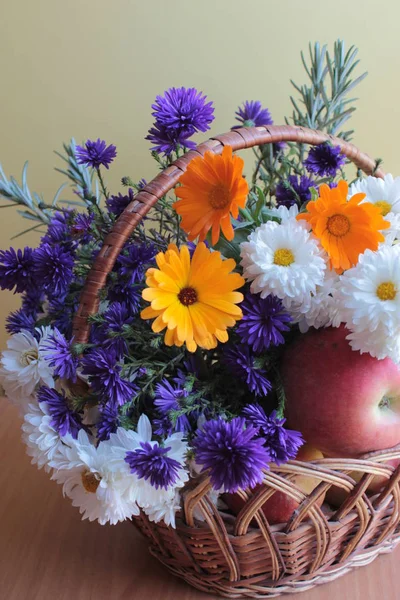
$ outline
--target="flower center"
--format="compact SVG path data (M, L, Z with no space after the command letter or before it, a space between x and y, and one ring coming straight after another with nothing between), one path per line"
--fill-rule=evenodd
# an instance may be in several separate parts
M345 235L349 232L350 228L350 221L348 217L342 214L336 214L328 218L327 227L329 233L336 237L341 237Z
M184 306L188 306L193 304L197 302L198 298L198 296L197 292L194 288L190 287L186 287L181 290L178 295L179 300Z
M296 260L292 251L286 248L282 248L275 251L274 256L274 264L285 267L289 266Z
M230 202L230 192L228 188L222 183L218 183L218 184L211 188L208 196L210 204L214 209L222 209L226 207Z
M397 290L395 285L393 282L389 281L390 282L384 282L382 283L377 287L376 294L379 299L384 301L389 300L393 300L395 299L397 294Z
M100 483L100 480L96 474L88 470L86 470L81 473L81 476L82 484L86 492L91 493L96 493L98 487Z
M392 208L390 203L384 200L381 200L375 203L375 205L379 208L382 215L382 216L386 216L390 211L391 213L391 208Z
M21 353L19 360L20 364L25 367L38 360L38 351L33 348Z

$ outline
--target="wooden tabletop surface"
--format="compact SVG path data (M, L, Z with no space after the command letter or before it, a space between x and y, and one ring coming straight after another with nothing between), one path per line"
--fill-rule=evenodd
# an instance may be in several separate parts
M170 575L147 551L146 542L129 523L102 527L96 523L82 522L78 510L72 507L68 499L63 499L60 486L49 480L48 475L32 466L20 439L20 422L16 409L0 398L0 600L204 600L214 597L195 590ZM400 600L400 547L390 555L381 556L370 565L356 570L333 582L303 593L283 597L310 600Z

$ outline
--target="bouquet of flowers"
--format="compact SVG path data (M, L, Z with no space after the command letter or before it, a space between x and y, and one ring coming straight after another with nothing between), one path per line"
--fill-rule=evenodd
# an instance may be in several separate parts
M78 343L73 337L72 322L87 275L107 236L124 210L148 184L123 177L124 192L109 193L104 177L117 155L115 146L100 140L64 145L64 168L59 169L72 183L76 200L63 202L60 189L50 204L28 190L25 165L21 184L0 170L0 196L10 205L17 205L41 235L39 247L0 251L0 287L22 295L22 307L8 316L6 328L11 336L1 357L1 380L5 393L24 413L23 438L33 463L45 468L86 519L112 524L145 513L150 520L174 527L189 480L207 475L212 485L210 500L231 506L235 492L259 486L271 464L281 464L300 455L304 443L314 443L309 412L297 418L303 407L296 390L308 389L314 366L310 364L302 380L293 381L289 366L291 353L301 356L301 341L332 332L356 356L400 362L400 295L400 178L359 177L349 184L345 172L346 158L338 145L327 142L308 149L305 144L277 143L256 148L253 174L245 176L243 159L226 146L220 156L209 152L192 160L171 194L165 195L140 224L122 250L100 293L98 313L90 317L91 328L88 343ZM310 83L294 87L300 98L293 98L293 124L318 129L348 141L353 133L343 128L355 107L349 93L365 75L352 79L358 63L354 47L345 53L343 42L335 43L333 54L317 44L310 48L310 63L302 56ZM162 171L194 147L193 134L209 130L214 118L214 106L199 90L181 87L169 89L152 104L154 123L148 132L153 157ZM246 101L236 112L236 129L272 125L271 113L257 101ZM322 451L329 455L327 428L318 433L327 438Z

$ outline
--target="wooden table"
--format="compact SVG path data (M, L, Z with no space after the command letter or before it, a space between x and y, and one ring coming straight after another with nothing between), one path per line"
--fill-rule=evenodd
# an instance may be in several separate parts
M212 597L192 589L183 582L171 576L147 551L146 542L129 523L103 527L95 523L81 522L78 510L72 507L68 499L63 499L60 486L50 480L46 474L32 466L20 439L20 422L16 409L0 398L0 600L205 600ZM400 548L390 555L382 556L369 566L357 570L331 583L291 597L307 600L400 600Z

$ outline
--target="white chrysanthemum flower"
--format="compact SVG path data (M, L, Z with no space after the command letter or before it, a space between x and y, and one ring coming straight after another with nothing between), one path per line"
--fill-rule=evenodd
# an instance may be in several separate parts
M295 219L297 216L299 212L297 204L292 204L289 208L283 205L273 208L271 211L273 214L280 218L282 223L283 223L290 219Z
M371 332L375 331L379 325L383 325L389 333L397 329L400 325L400 245L394 246L383 246L377 251L366 250L364 254L360 255L358 264L344 273L341 277L341 310L343 319L349 329L362 331L367 329Z
M386 218L389 213L400 213L400 177L393 178L392 174L387 174L383 179L370 176L360 179L351 185L349 191L349 198L358 193L365 193L366 197L362 202L369 202L378 206L381 210L381 214Z
M385 218L390 224L389 228L381 231L385 238L385 241L381 243L384 245L393 245L395 242L398 243L400 239L400 213L393 213L393 212L386 215Z
M379 359L383 359L388 357L396 363L400 363L400 329L389 338L386 327L380 325L372 334L369 330L357 331L353 331L348 334L346 338L349 342L353 350L360 351L361 354L368 353L373 357Z
M241 251L243 274L248 281L252 281L251 288L252 293L259 293L263 299L271 293L282 299L288 298L292 301L302 302L305 296L316 292L316 287L323 283L326 266L326 261L322 251L317 241L308 231L304 224L293 219L288 219L280 224L270 221L260 226L249 236L248 241L241 244Z
M50 466L55 469L52 478L63 485L63 493L72 499L72 504L79 508L83 519L96 520L101 524L109 523L113 524L139 514L139 509L135 503L130 501L127 490L131 482L125 471L121 472L112 464L112 455L111 446L108 441L99 443L97 447L91 443L88 436L84 430L79 430L77 441L71 439L68 446L64 445L61 450L61 455L50 461Z
M400 334L400 245L393 246L381 246L377 252L369 250L360 256L358 264L344 273L341 277L339 297L340 314L342 320L351 333L349 339L353 348L364 352L368 352L377 358L391 357L397 361L397 339Z
M175 528L175 514L180 508L180 500L178 490L183 487L188 478L188 473L185 467L185 459L188 448L182 433L175 433L169 436L161 447L156 441L152 441L152 430L150 421L146 415L142 415L139 420L137 432L118 428L117 433L111 434L109 442L112 446L112 452L114 456L113 465L121 471L125 470L126 476L131 482L127 493L131 501L136 502L148 516L150 520L157 522L162 520Z
M339 311L337 294L340 282L340 278L335 271L327 269L326 275L322 285L317 286L315 293L311 293L303 299L302 303L292 302L284 298L283 303L287 311L292 317L294 323L298 323L300 331L303 333L307 332L310 327L318 328L331 326L338 327L341 322Z
M29 332L24 330L11 336L7 343L7 350L3 351L1 358L0 378L2 386L10 400L20 403L25 399L31 397L37 385L45 384L49 387L54 387L53 370L44 358L43 349L43 345L51 333L51 328L47 327L36 330L39 332L39 341Z
M73 438L69 435L61 439L59 433L51 426L51 417L49 416L47 406L45 402L29 404L28 410L24 417L24 422L22 425L22 436L27 448L27 454L32 457L32 464L36 464L40 470L43 466L48 473L50 471L49 462L61 459L62 455L61 451L64 443L69 443Z

